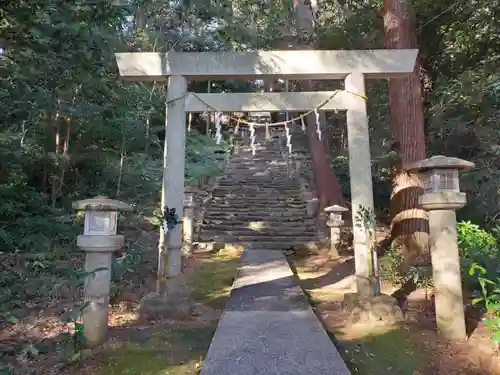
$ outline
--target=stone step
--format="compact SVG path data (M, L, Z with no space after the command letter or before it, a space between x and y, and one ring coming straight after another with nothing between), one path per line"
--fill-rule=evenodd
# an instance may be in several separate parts
M239 202L211 202L210 206L207 207L208 211L212 208L216 209L231 210L240 210L249 212L257 210L260 211L267 211L272 210L287 211L289 210L298 212L302 212L306 210L306 205L303 203L288 203L284 202L282 203L274 201L275 202L258 202L254 203L250 201L246 202L237 201Z
M258 162L260 163L252 162L251 163L247 162L231 163L227 165L227 170L236 171L242 173L247 173L250 175L253 173L262 173L278 175L278 174L282 174L288 169L288 164L283 162L271 161L266 162Z
M286 188L299 189L295 181L291 182L284 178L255 178L257 179L240 176L234 176L227 179L221 179L219 182L219 186L226 186L241 185L245 186L252 185L260 186L261 184L265 183L270 185L270 187Z
M258 200L262 199L266 199L269 201L285 201L291 198L296 199L300 199L303 195L299 193L268 191L246 190L240 189L234 188L236 189L218 189L213 191L212 196L218 198L224 198L229 197L232 199L254 199ZM239 194L238 196L234 197L235 194Z
M248 248L256 248L254 249L263 248L269 250L277 250L281 251L294 248L304 247L316 249L321 246L321 242L316 240L312 241L304 242L290 240L286 241L279 242L265 241L256 241L252 243L237 240L229 241L212 241L198 242L200 248L219 248L226 244L241 245Z
M260 236L256 235L241 236L231 235L222 235L224 234L214 235L200 233L199 238L199 242L211 242L209 241L218 242L228 243L257 242L272 242L277 243L284 242L305 243L318 241L317 237L316 235L290 236L282 236L264 235Z
M295 186L288 185L288 186L280 181L265 180L253 181L248 181L241 179L234 179L229 182L220 182L218 185L219 188L225 188L223 187L231 188L238 187L242 188L255 189L260 188L273 189L277 189L281 190L286 189L295 190L295 191L300 189Z
M227 170L236 171L242 173L247 173L250 175L253 173L279 174L283 174L287 170L288 164L284 162L273 161L269 161L265 162L263 161L258 163L254 162L245 162L231 163L227 165Z
M242 205L257 205L274 206L272 205L281 206L287 205L296 206L301 205L305 206L306 202L299 196L295 196L291 195L270 197L268 194L246 194L242 196L237 197L231 196L225 195L219 195L210 197L210 203L216 204L231 205L241 206Z
M253 237L291 237L295 238L297 237L301 238L306 237L313 238L317 235L317 231L314 229L310 229L306 231L288 227L276 228L272 230L267 228L260 231L247 228L240 229L228 228L224 230L210 229L206 227L202 227L200 234L203 238L215 238L220 236Z
M247 219L250 217L256 217L261 219L259 220L268 220L271 218L281 218L300 217L304 217L306 213L305 211L279 211L275 211L253 210L243 211L223 209L218 210L216 209L212 209L207 212L211 214L218 212L225 214L225 217L230 217L243 219Z
M241 215L236 214L222 211L207 211L204 216L204 220L209 221L217 220L218 221L225 220L223 221L240 222L248 223L253 222L270 222L268 223L281 222L289 223L300 222L306 224L314 223L313 222L314 219L307 218L303 215L295 216L274 216L257 214L253 212L251 213L245 213Z
M275 188L267 186L265 187L255 185L255 186L234 185L232 186L220 186L215 188L212 192L222 192L226 194L235 194L239 193L245 196L249 194L256 194L264 196L270 196L274 197L287 196L287 197L291 196L300 197L302 194L299 189L295 190L286 189L282 188Z
M246 210L263 209L280 209L303 210L306 208L306 204L303 202L298 202L294 203L290 202L270 201L260 201L260 200L251 202L249 201L234 200L232 201L211 201L210 207L229 209L242 209Z
M262 156L253 158L249 157L235 158L231 158L229 162L231 166L232 165L243 165L241 164L250 165L258 165L276 163L283 163L287 162L281 157L282 156L278 157L274 155L264 156L265 155Z
M206 231L240 231L238 230L254 232L256 231L265 232L278 232L292 230L301 233L317 233L316 225L313 223L309 224L295 223L274 223L271 225L265 225L261 228L256 224L253 230L251 222L241 222L235 223L232 221L218 221L216 222L208 222L201 224L201 230Z
M211 201L221 201L238 203L239 200L243 201L249 199L258 199L258 203L278 203L276 202L285 203L304 203L303 199L299 195L295 196L286 196L275 194L271 195L266 193L257 195L253 194L230 193L222 196L213 196Z
M300 188L294 187L288 187L281 185L269 183L270 184L253 184L237 183L233 182L232 184L220 184L213 190L218 191L218 190L231 191L238 191L251 192L268 193L289 194L295 194L300 195Z
M300 189L295 182L291 183L284 181L276 180L278 181L268 180L249 181L242 178L233 178L225 182L224 180L218 182L217 188L231 188L236 187L252 189L258 189L256 188L265 189L274 189L295 191L299 191Z
M286 230L290 229L307 232L315 232L317 227L316 223L312 222L294 222L272 221L256 221L232 220L223 220L214 219L210 220L204 220L204 222L199 224L202 231L203 230L216 230L223 231L227 230L250 229L254 228L258 230L262 227L264 231L270 228L270 230Z
M305 201L301 198L293 196L279 197L270 197L266 194L264 195L248 194L248 195L236 197L227 197L224 195L218 195L214 196L210 199L210 203L214 203L215 204L219 203L228 205L235 204L239 204L246 203L249 205L256 204L265 205L267 206L276 204L279 205L289 204L294 205L305 204Z
M293 211L277 210L266 210L262 209L258 210L251 210L225 209L211 208L205 213L208 217L212 217L209 215L220 213L219 217L224 218L231 218L231 220L238 219L245 220L252 216L259 217L261 221L266 221L272 218L280 219L297 217L298 218L304 218L306 215L306 210Z
M303 216L307 213L305 208L291 208L266 206L246 207L234 207L216 206L212 206L207 208L207 212L213 213L218 212L222 212L232 216L240 216L250 214L268 216Z
M232 178L261 180L265 179L274 180L288 181L288 173L286 169L283 169L283 171L275 172L271 173L265 170L254 170L246 169L236 169L234 170L228 169L227 176ZM275 167L271 167L274 169Z
M235 183L254 184L271 183L277 185L281 187L292 186L296 186L292 180L289 180L287 174L282 175L266 176L258 176L248 175L240 173L228 173L226 179L228 180L221 180L221 183L231 184Z
M285 163L286 161L283 157L270 154L271 155L264 155L252 157L247 155L234 157L230 159L229 163L234 165L242 163L248 164L252 164L275 163Z
M232 193L242 193L246 194L250 192L257 193L264 193L272 195L292 194L301 195L301 191L300 188L293 186L285 186L281 185L264 183L256 184L248 184L242 183L234 182L230 185L219 185L215 187L214 191L219 191L217 190L226 191Z

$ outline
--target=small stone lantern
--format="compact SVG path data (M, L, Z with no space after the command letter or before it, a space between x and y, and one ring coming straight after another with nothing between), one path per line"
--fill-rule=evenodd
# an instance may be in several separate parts
M186 253L190 253L193 240L194 225L195 207L195 195L193 191L186 190L184 194L184 212L182 224L183 236L183 242L184 248Z
M77 246L86 253L85 266L85 271L88 275L85 281L85 297L86 306L83 311L82 318L84 333L88 346L94 347L102 343L105 339L108 326L108 314L112 259L113 253L124 246L124 235L117 235L117 219L119 211L132 211L132 207L122 202L101 196L79 201L72 204L75 209L84 211L84 234L77 237Z
M312 218L316 216L319 206L319 199L316 197L314 197L313 193L309 191L305 191L304 193L303 191L303 198L306 203L306 213L309 218Z
M330 229L330 247L331 255L336 258L340 257L339 250L341 239L341 233L344 222L341 215L349 209L336 205L324 208L325 213L329 214L326 224Z
M458 175L460 171L468 171L475 167L473 163L457 158L441 156L435 156L428 159L413 163L405 168L407 171L421 173L424 183L424 193L419 199L420 206L428 212L430 233L429 240L433 272L433 280L435 292L435 306L438 331L445 339L454 341L466 339L466 331L459 256L456 226L456 209L462 208L466 203L466 193L460 192Z
M214 151L215 155L215 159L220 169L225 170L225 168L227 160L227 154L225 150L221 148L216 148Z

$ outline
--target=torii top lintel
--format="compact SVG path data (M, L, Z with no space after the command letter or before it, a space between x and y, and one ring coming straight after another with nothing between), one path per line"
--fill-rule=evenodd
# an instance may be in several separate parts
M314 50L234 52L183 52L149 53L138 52L134 53L117 53L116 57L120 75L125 79L135 81L162 81L173 75L185 76L188 80L231 79L256 79L266 77L285 77L289 79L343 79L349 74L355 72L363 73L366 78L393 78L405 76L413 71L418 51L417 49L405 49L389 50L381 49L379 50Z

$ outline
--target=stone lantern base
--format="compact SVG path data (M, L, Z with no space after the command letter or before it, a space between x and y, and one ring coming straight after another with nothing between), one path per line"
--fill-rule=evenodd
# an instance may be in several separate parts
M390 324L399 322L404 319L404 314L398 303L397 299L389 295L369 296L362 296L357 293L349 293L344 295L344 300L343 305L346 310L351 313L352 317L354 323L368 321L382 321Z

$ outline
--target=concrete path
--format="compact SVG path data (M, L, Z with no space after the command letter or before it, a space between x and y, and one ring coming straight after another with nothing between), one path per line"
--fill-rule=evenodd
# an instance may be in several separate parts
M234 283L230 298L220 321L200 375L351 375L346 365L312 310L295 277L292 272L282 251L246 250L242 257L242 264Z

